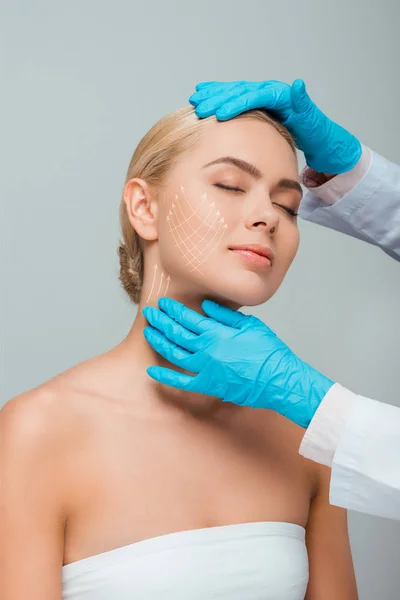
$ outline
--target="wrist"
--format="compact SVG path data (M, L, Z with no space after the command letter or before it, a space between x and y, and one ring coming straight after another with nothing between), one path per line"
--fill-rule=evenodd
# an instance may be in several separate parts
M324 140L322 139L317 141L312 149L311 147L309 152L305 151L305 156L307 165L317 172L326 175L331 178L337 175L345 173L353 169L358 162L362 154L362 146L359 140L355 136L342 129L342 135L340 135L340 131L335 134L329 139Z
M306 426L307 428L314 417L321 403L326 396L330 389L334 386L335 382L311 367L310 368L312 369L310 378L311 380L309 391L308 404L308 420Z
M317 172L309 166L307 165L304 169L301 176L302 178L302 182L306 187L310 189L320 187L327 183L337 175L330 174Z

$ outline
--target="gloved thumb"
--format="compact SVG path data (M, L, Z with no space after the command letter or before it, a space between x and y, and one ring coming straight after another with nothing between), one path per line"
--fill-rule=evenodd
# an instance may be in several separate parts
M291 87L291 98L292 108L295 113L305 113L314 105L308 94L306 88L304 81L301 79L296 79L293 83Z

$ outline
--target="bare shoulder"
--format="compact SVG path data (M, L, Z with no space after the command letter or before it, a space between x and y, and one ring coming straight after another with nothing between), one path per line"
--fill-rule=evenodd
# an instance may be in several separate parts
M24 392L8 401L2 408L1 413L2 433L22 444L25 449L31 444L38 448L51 446L59 447L64 443L74 417L74 404L71 400L73 396L65 381L56 378L31 390Z
M110 351L73 366L40 385L9 400L1 410L1 428L4 441L9 449L25 456L46 457L46 464L62 461L65 468L71 471L73 458L80 456L93 438L90 434L107 421L114 406L118 404L114 399L114 382L122 380L115 371L117 362ZM68 459L69 465L65 464Z
M49 465L53 462L60 460L72 444L76 442L79 431L90 426L93 413L94 401L90 402L90 376L86 376L92 367L85 363L81 363L31 390L21 393L10 400L3 406L0 415L3 444L13 455L16 460L19 455L26 457L30 456L39 459L46 457L45 464ZM80 381L86 381L86 385L79 385Z
M61 441L60 434L65 427L66 421L61 418L62 410L58 392L51 386L42 385L17 396L8 401L1 410L1 421L2 433L7 441L14 442L23 452L30 447L38 449L46 447L48 449L50 444L60 445Z
M5 404L2 410L4 422L11 426L27 427L31 432L42 429L42 433L48 438L56 438L63 431L68 431L71 425L71 420L84 417L85 412L90 404L90 398L94 396L101 396L101 391L105 389L104 375L109 369L111 352L107 352L76 364L40 385L13 398ZM87 402L81 402L85 396Z

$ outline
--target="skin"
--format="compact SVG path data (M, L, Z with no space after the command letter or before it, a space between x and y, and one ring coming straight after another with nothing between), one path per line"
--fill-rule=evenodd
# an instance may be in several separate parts
M142 299L136 319L127 337L112 350L75 366L42 385L9 401L2 412L3 448L3 537L7 552L2 559L4 599L13 600L29 596L30 600L55 600L61 597L60 573L63 565L148 538L171 532L253 521L285 521L305 526L311 574L306 600L355 600L357 595L347 530L346 511L328 504L330 471L301 457L297 452L305 431L276 413L235 406L217 399L162 386L146 375L147 365L170 366L148 345L141 331L147 323L141 313L152 288L155 268L170 277L168 295L199 311L205 296L234 308L264 303L276 292L295 255L299 241L296 219L288 215L282 206L297 210L301 198L298 190L278 188L282 178L298 181L296 158L287 143L271 125L248 119L237 119L211 126L194 149L182 156L170 173L159 195L140 179L130 180L123 194L132 225L143 239L146 265ZM275 255L271 268L260 270L228 250L231 245L250 243L269 245ZM174 222L187 238L200 227L201 235L188 255L188 245L177 244L168 219L177 195L182 200L182 185L186 196ZM227 154L255 164L263 176L258 180L230 165L202 166ZM200 269L198 258L215 233L214 202L226 226ZM214 186L218 183L240 187L244 192L225 191ZM158 302L153 288L152 305Z

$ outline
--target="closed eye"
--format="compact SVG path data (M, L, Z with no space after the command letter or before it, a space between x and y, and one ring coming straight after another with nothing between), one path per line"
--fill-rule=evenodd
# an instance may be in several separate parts
M221 183L217 183L213 186L229 191L237 192L241 192L244 193L244 190L240 188L236 187L227 186L227 185Z
M217 184L213 184L214 186L228 191L245 193L245 192L242 188L228 186L224 184L220 183L215 183ZM297 217L298 213L293 209L277 203L272 203L277 206L283 210L292 217Z
M277 206L282 209L288 214L293 217L297 217L298 216L298 212L295 211L295 210L285 206L277 203L272 203L276 206Z

